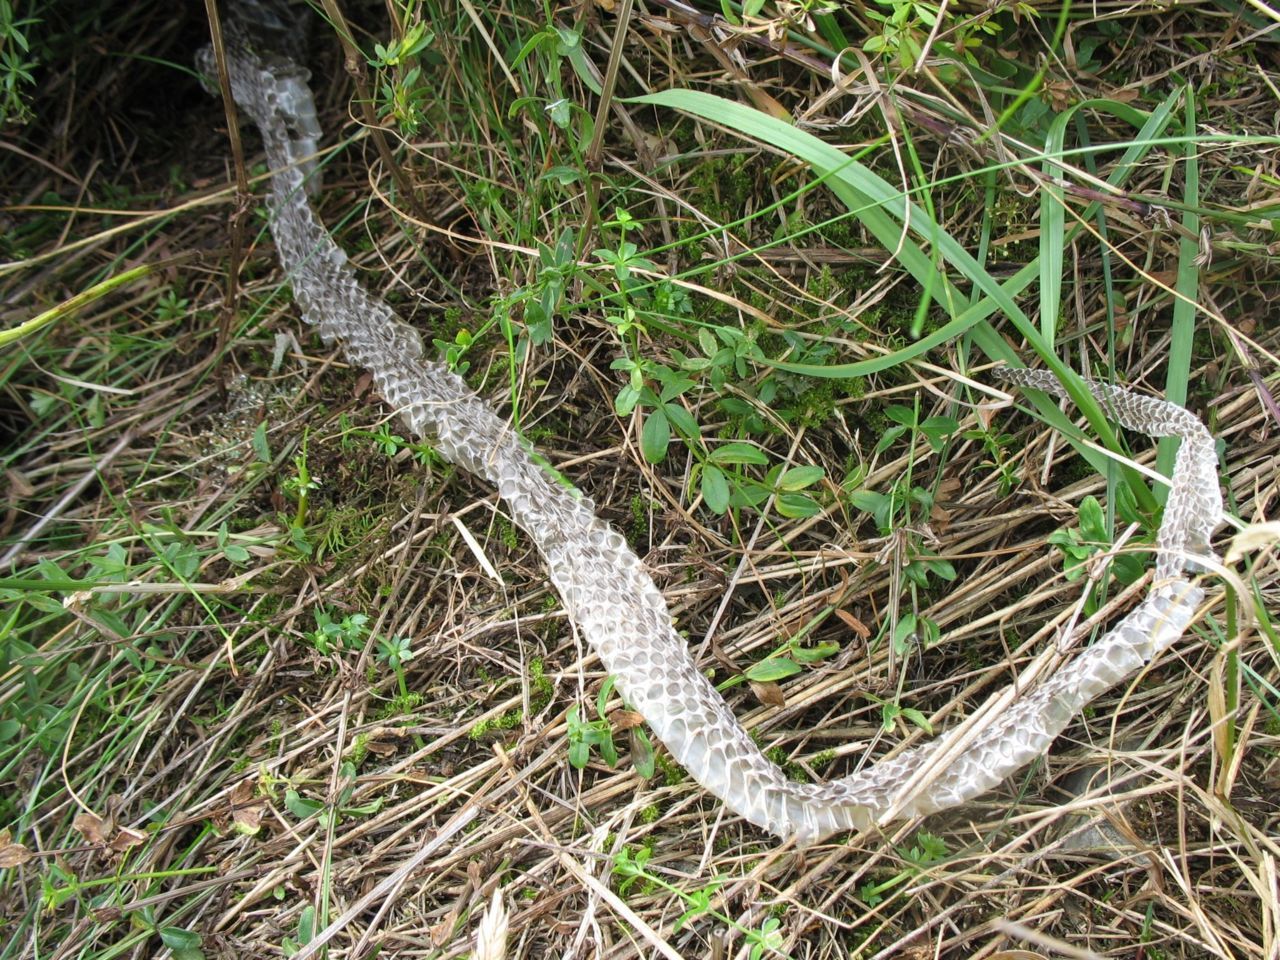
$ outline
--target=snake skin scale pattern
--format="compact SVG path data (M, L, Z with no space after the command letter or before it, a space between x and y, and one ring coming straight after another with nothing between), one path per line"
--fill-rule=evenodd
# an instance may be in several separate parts
M954 806L988 790L1044 751L1084 706L1174 643L1188 627L1205 593L1183 573L1195 568L1193 557L1210 555L1209 536L1223 516L1212 439L1194 415L1168 403L1088 380L1088 388L1122 425L1151 434L1180 436L1181 446L1159 537L1157 578L1147 597L1114 628L1048 679L1012 702L968 745L953 751L949 735L841 779L818 785L793 782L761 752L696 663L675 628L663 596L623 537L595 516L592 503L549 477L508 422L444 365L425 357L420 336L361 286L352 267L311 208L305 162L321 136L304 69L284 55L258 55L230 23L227 64L234 100L261 131L271 172L269 204L272 236L304 321L315 326L325 343L340 344L350 363L369 369L381 394L415 436L429 439L441 455L496 487L513 519L537 545L568 613L630 704L688 773L741 817L778 837L804 843ZM1062 394L1060 384L1046 374L1009 369L1001 374L1010 382ZM923 769L945 752L947 763L922 789L915 785ZM217 75L210 50L197 57L207 77Z

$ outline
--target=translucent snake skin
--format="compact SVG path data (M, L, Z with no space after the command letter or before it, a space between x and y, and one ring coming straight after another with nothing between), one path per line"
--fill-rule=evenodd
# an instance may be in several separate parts
M1208 538L1223 516L1212 438L1197 419L1178 406L1091 381L1086 386L1120 425L1149 434L1182 438L1160 534L1156 578L1146 598L1109 632L1044 682L1014 700L966 746L947 735L845 778L822 784L794 783L764 755L696 664L675 628L663 596L623 537L595 516L592 503L549 477L507 421L444 365L425 357L420 336L364 288L310 205L305 175L320 132L304 69L283 55L259 56L241 32L228 43L227 66L235 101L261 131L270 168L271 232L302 314L327 343L339 343L351 363L369 369L382 395L414 435L430 439L438 453L496 487L512 517L538 547L567 611L627 700L689 774L744 819L778 836L804 842L952 807L993 787L1045 750L1083 707L1174 643L1191 623L1205 592L1183 572L1199 570L1194 558L1211 556ZM1043 373L1005 368L997 374L1010 383L1065 395L1055 378ZM911 785L923 768L946 753L946 764L923 789ZM211 51L198 57L206 76L217 76Z

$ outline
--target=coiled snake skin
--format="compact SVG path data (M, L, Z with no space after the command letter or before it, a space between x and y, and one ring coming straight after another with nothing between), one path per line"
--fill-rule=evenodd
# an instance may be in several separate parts
M1209 536L1223 517L1212 438L1194 416L1177 406L1092 381L1087 386L1120 425L1155 436L1178 436L1182 440L1159 538L1155 584L1143 601L1106 635L1033 690L1016 699L969 746L952 750L949 735L845 778L823 784L792 783L760 750L692 659L684 640L677 634L663 596L623 537L594 515L592 504L548 477L507 421L442 364L426 358L420 336L365 290L309 203L303 158L314 152L319 131L304 69L283 56L258 56L243 37L228 44L227 65L234 99L261 131L270 168L271 232L303 317L327 343L340 343L350 361L369 370L383 396L414 435L431 439L440 454L496 487L512 517L537 545L565 607L625 697L689 774L743 818L780 837L810 843L841 831L865 829L888 818L909 817L949 808L987 790L1039 755L1085 705L1174 643L1191 623L1204 591L1183 573L1197 568L1193 558L1210 556ZM1042 373L1007 368L998 374L1011 383L1065 395L1055 378ZM906 792L915 773L944 751L950 759L923 791ZM211 51L199 56L206 75L216 77Z

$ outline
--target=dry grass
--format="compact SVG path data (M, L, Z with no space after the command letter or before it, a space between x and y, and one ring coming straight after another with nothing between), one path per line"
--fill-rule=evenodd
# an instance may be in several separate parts
M217 101L144 55L187 64L207 25L164 10L97 22L95 46L49 66L34 128L13 132L3 168L8 265L0 269L8 328L138 263L160 268L0 353L0 418L8 491L0 534L13 553L0 590L0 831L0 921L6 957L271 956L321 930L329 957L501 956L498 914L505 911L505 956L750 956L753 943L796 957L1280 957L1277 821L1276 556L1264 543L1238 567L1252 599L1219 599L1184 644L1072 727L1046 759L987 797L948 814L796 852L736 821L670 764L646 783L627 761L626 717L612 704L621 764L569 765L569 707L593 719L603 674L557 606L537 555L482 484L386 437L399 429L361 374L303 332L252 204L238 253L231 243L235 178ZM821 465L834 482L858 469L860 489L883 492L906 476L935 500L882 531L830 483L813 518L708 511L689 480L697 460L678 442L658 467L642 458L640 419L614 414L621 354L673 364L673 349L697 355L696 321L742 328L776 351L786 329L834 347L823 363L847 363L907 344L920 289L848 218L831 198L798 163L672 112L615 103L594 193L554 176L589 150L535 107L510 113L513 81L552 101L555 86L536 55L517 68L519 45L545 26L537 9L434 9L426 124L415 134L385 133L413 202L402 197L353 107L333 30L317 28L311 62L329 145L322 212L371 285L430 338L472 331L469 379L497 403L517 403L523 429L645 556L699 659L722 682L790 643L838 649L774 688L729 687L734 711L796 776L836 777L925 736L904 718L882 730L885 703L920 711L936 729L955 725L1032 664L1047 668L1146 588L1111 582L1093 615L1046 535L1075 523L1082 498L1124 499L1042 421L990 403L977 347L959 339L858 382L787 380L776 403L757 399L766 367L684 395L705 436L749 436L781 463ZM1187 351L1189 403L1222 439L1228 509L1245 524L1267 521L1277 496L1275 253L1267 230L1277 207L1277 146L1244 135L1276 132L1276 19L1217 3L1153 12L1107 5L1071 25L1072 61L1053 60L1043 98L1062 109L1092 95L1151 109L1188 77L1198 88L1199 176L1203 238L1180 234L1184 142L1158 146L1064 255L1064 308L1054 341L1063 358L1159 393L1170 352ZM835 91L820 50L781 50L765 30L733 41L710 12L693 19L654 6L636 19L619 61L621 95L683 85L846 125L819 127L829 143L882 145L865 161L894 182L917 167L937 220L1003 278L1037 256L1037 183L1009 139L980 137L1003 103L960 105L938 63L913 74L883 62ZM608 222L620 206L643 222L626 235L690 296L692 313L634 336L603 318L619 310L618 287L589 251L620 239ZM535 247L589 221L550 341L514 360L494 315L532 323L518 293L546 282ZM874 452L893 403L961 425L939 453L922 441ZM1001 48L1034 71L1059 10L1046 5ZM1205 245L1195 271L1193 339L1175 317L1185 239ZM326 652L312 638L319 612L368 616L367 630ZM604 69L617 21L593 7L582 34L589 58ZM894 650L887 634L908 614L939 626L940 644ZM907 568L924 548L955 565L956 580L912 585ZM1103 111L1088 116L1088 143L1124 143L1134 131ZM415 655L398 673L375 638L410 638ZM598 101L560 61L553 81L591 110ZM1122 510L1111 555L1142 552ZM1112 173L1115 150L1074 161L1097 179ZM319 485L298 505L298 457ZM386 12L375 4L361 22L385 40ZM1106 67L1079 68L1094 37ZM1154 465L1155 450L1133 437L1134 461ZM1172 222L1152 216L1152 199L1167 198Z

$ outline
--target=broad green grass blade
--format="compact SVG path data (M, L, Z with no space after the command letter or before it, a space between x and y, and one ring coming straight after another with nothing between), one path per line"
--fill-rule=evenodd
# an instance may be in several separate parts
M1055 343L1057 324L1062 301L1064 250L1078 232L1078 225L1068 233L1065 227L1065 201L1057 180L1064 167L1057 159L1064 154L1066 129L1080 111L1107 112L1140 129L1140 134L1113 171L1112 178L1126 177L1137 157L1130 157L1148 140L1161 136L1167 127L1179 93L1174 92L1148 117L1128 105L1105 99L1086 100L1063 111L1051 123L1046 140L1042 170L1048 181L1042 189L1040 208L1040 329L1046 340ZM1096 201L1087 208L1080 220L1087 220L1097 209Z
M1182 91L1185 98L1185 132L1187 139L1184 149L1185 204L1182 220L1184 231L1179 243L1178 263L1171 323L1170 347L1166 376L1165 396L1168 401L1186 406L1191 365L1199 289L1198 242L1200 231L1200 217L1198 213L1200 194L1198 148L1194 136L1196 125L1195 91L1189 86ZM1177 447L1176 439L1166 438L1160 442L1157 467L1168 475L1172 470Z

